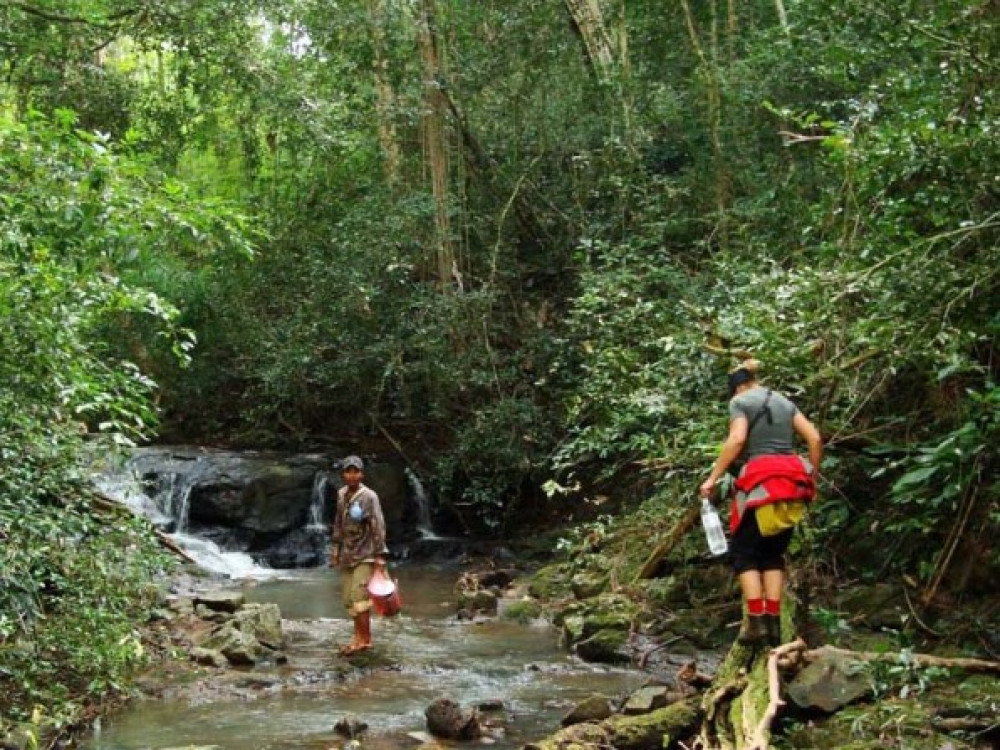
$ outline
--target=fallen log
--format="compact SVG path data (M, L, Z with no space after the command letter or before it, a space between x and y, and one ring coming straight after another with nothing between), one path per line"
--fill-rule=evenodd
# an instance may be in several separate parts
M616 715L599 722L588 722L567 727L542 740L523 746L522 750L605 750L610 747L620 750L668 750L681 747L680 742L693 734L702 718L698 696L639 716Z
M668 555L678 543L694 526L700 517L700 505L692 503L692 506L671 530L666 537L652 552L644 563L636 577L636 581L652 578L662 559Z
M969 658L936 657L932 655L916 653L905 656L906 663L922 668L933 667L958 669L972 673L1000 674L1000 662ZM822 658L824 654L834 654L857 659L862 661L899 663L904 660L900 654L889 652L883 653L879 652L853 651L831 646L824 646L818 649L803 652L803 658L810 662Z

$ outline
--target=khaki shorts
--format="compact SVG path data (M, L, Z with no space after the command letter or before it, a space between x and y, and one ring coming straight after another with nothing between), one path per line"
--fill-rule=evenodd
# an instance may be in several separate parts
M350 568L342 570L342 597L345 608L352 617L363 613L369 610L371 606L367 585L375 570L374 562L362 562Z

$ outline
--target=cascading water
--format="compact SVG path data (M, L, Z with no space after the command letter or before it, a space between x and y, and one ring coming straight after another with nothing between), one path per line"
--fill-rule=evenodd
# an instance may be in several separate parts
M324 519L324 514L329 477L326 471L318 471L314 479L311 494L311 501L309 509L309 519L306 527L307 531L324 532L328 529Z
M423 540L435 540L442 539L434 532L431 516L429 499L424 487L414 472L407 467L405 474L411 489L414 502L417 510L416 529Z
M193 483L180 472L165 474L169 478L150 494L149 490L131 468L127 466L114 470L107 470L94 477L95 485L108 497L130 508L134 512L147 518L156 527L161 530L199 566L207 571L237 579L269 577L275 575L275 570L261 566L249 555L243 552L226 551L210 540L187 533Z

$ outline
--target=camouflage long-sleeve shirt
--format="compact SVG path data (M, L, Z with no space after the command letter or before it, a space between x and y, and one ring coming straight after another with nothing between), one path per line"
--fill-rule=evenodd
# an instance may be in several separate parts
M386 543L386 528L378 496L373 490L362 483L352 496L347 485L342 486L337 492L337 505L332 534L334 550L340 550L340 565L348 567L352 567L362 562L373 561L376 557L388 554ZM360 521L353 520L349 511L355 501L359 504L363 513Z

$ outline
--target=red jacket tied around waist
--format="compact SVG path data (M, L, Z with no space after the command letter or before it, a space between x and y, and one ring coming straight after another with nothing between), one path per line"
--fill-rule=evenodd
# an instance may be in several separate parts
M730 530L735 533L746 510L776 502L787 501L809 502L814 498L816 491L815 481L808 460L795 454L761 455L752 459L744 466L736 480L730 515Z

